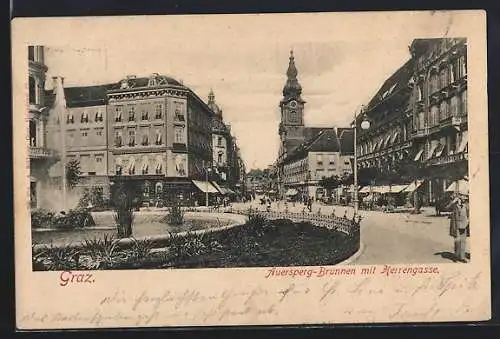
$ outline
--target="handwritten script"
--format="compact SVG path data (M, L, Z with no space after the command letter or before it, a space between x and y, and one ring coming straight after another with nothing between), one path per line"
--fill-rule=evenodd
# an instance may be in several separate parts
M151 288L137 289L115 288L102 295L90 298L82 308L77 307L71 312L47 312L31 311L21 316L20 322L30 324L35 327L98 327L188 325L245 324L271 323L287 318L282 315L290 314L291 309L302 313L313 310L322 314L328 313L346 321L365 322L380 320L395 321L430 321L439 316L447 314L460 315L474 310L467 300L454 303L445 299L458 295L472 295L479 290L480 273L465 278L459 271L452 274L433 276L424 276L417 280L406 277L396 277L389 283L382 285L376 276L361 276L354 280L334 276L329 279L311 281L306 276L281 284L255 284L251 288L239 289L239 283L230 288L217 288L217 286L207 286L203 291L191 289L165 289Z

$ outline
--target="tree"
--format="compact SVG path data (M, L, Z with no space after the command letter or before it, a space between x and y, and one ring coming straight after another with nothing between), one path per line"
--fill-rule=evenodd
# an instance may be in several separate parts
M68 161L65 166L66 170L66 178L67 184L69 188L73 188L79 183L81 176L82 173L80 167L80 163L77 159L73 159L69 161Z
M319 183L320 186L327 189L334 189L341 185L342 183L341 179L336 175L332 175L332 176L326 178L322 178Z

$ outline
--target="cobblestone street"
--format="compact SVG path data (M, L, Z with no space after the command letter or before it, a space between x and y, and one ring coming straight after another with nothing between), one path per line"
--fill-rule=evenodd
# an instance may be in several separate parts
M362 216L361 227L361 238L362 246L361 253L352 263L357 264L407 264L430 263L452 263L451 256L453 252L453 239L448 235L449 229L449 219L445 216L436 216L433 208L425 208L420 215L412 215L406 212L398 213L386 213L379 211L366 211L362 210L358 213ZM345 212L349 218L353 213L352 207L313 204L312 213L317 213L320 208L321 214L331 214L334 209L336 215L343 216ZM241 203L233 204L233 208L254 208L265 209L265 207L256 202L243 204ZM299 203L288 203L288 211L293 212L302 212L304 205ZM284 203L272 203L272 210L284 210Z

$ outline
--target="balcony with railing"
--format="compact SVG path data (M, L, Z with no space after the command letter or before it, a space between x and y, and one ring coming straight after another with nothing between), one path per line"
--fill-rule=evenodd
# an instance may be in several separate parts
M462 161L468 160L468 154L467 152L463 152L461 153L452 154L444 155L442 156L429 159L426 163L427 166L437 166L455 163Z

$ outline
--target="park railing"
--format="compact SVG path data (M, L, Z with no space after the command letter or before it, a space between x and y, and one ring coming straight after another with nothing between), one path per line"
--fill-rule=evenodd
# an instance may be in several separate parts
M192 212L226 213L242 214L247 216L254 215L259 215L269 220L286 219L295 222L308 222L316 226L322 227L338 231L351 236L359 236L360 228L361 216L357 215L348 216L346 211L343 216L336 215L334 210L331 214L325 214L321 213L321 209L316 212L308 212L304 209L300 212L291 212L286 209L283 211L275 211L250 207L248 209L228 207L211 207L206 207L186 208L185 211Z

